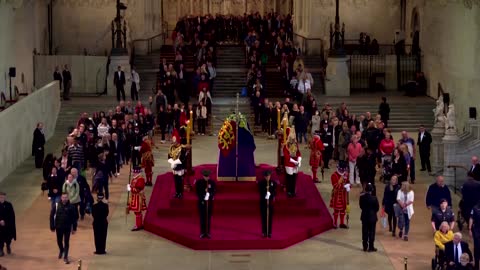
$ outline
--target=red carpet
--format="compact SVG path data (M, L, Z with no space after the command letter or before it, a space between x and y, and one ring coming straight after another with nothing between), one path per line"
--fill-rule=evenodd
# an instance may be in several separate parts
M211 224L211 231L212 239L199 239L199 233L200 229L197 208L197 199L194 191L185 192L182 200L172 198L174 194L173 176L171 172L158 176L150 200L145 219L145 230L195 250L241 250L264 249L282 249L307 239L332 228L332 218L321 196L309 175L299 173L297 183L297 197L289 200L282 188L278 187L271 239L262 239L261 234L261 226L258 189L255 182L218 182ZM212 179L215 180L216 165L202 165L194 168L196 177L190 177L192 186L195 179L201 178L201 170L206 169L212 170ZM256 174L260 177L265 169L275 169L268 165L259 165ZM271 179L278 179L283 183L283 177L278 178L274 172Z

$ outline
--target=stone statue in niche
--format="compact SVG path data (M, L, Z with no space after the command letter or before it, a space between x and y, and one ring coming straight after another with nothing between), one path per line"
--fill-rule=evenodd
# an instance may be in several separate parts
M437 126L445 126L445 118L444 109L445 107L443 99L443 95L440 95L440 96L436 102L436 107L437 108L433 109L434 115L434 125Z
M448 112L446 118L446 123L445 127L446 131L450 133L454 133L456 130L456 123L455 125L456 120L455 109L453 104L450 104L448 107Z

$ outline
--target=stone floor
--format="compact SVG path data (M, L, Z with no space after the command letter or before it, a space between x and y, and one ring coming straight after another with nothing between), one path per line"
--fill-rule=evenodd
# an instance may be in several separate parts
M260 251L194 251L144 231L129 232L134 222L134 216L125 214L126 198L125 186L128 182L128 168L123 168L119 177L114 179L111 185L110 218L107 247L108 256L94 256L93 233L91 229L91 217L87 216L85 220L80 222L78 232L71 237L70 253L72 264L66 265L56 258L58 253L55 236L48 228L49 204L47 197L40 192L41 170L34 170L33 159L29 158L19 168L0 184L0 188L9 194L7 199L13 203L16 210L18 241L13 243L13 254L0 259L0 263L10 270L41 269L77 269L77 261L82 260L82 269L96 270L111 269L194 269L202 270L231 269L236 270L259 269L376 269L380 270L404 269L404 257L408 257L408 269L430 269L430 262L434 249L429 221L430 216L424 204L425 190L433 178L422 172L417 172L417 182L414 186L416 201L414 205L415 211L411 226L410 241L406 242L394 238L378 224L377 229L377 253L365 253L361 251L361 225L359 219L360 214L358 204L359 188L353 188L350 198L351 204L350 230L332 230L317 236L284 250ZM216 137L198 136L194 138L193 164L215 163L217 159ZM275 142L261 137L256 137L256 163L276 163ZM167 171L169 167L166 161L167 145L158 144L158 149L154 153L156 160L155 175ZM325 181L317 186L325 201L329 201L331 188L328 180L332 171L326 171ZM46 150L58 153L59 146L49 143ZM308 151L302 149L303 156L308 156ZM309 172L309 167L302 167L303 172ZM383 185L378 183L378 190L383 191ZM151 188L147 188L147 199L150 194ZM379 192L380 201L383 195Z

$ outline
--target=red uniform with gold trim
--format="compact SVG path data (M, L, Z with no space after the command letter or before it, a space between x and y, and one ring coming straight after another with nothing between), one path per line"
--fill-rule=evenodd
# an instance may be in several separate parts
M152 141L149 139L147 139L142 142L141 147L140 153L142 157L141 160L141 167L145 170L146 180L146 185L151 187L152 183L153 172L152 168L154 165L154 159L152 151Z
M137 212L139 212L147 210L145 194L144 193L145 184L145 180L139 173L137 176L133 178L130 184L131 192L130 197L131 195L129 206L130 211Z
M332 192L330 202L330 207L334 210L333 214L334 220L334 226L337 227L337 220L340 215L340 228L346 228L345 222L345 218L346 210L348 202L348 191L345 187L345 185L350 183L347 180L347 173L341 174L337 171L331 175Z
M319 135L315 135L314 134L313 139L310 143L310 148L311 150L310 155L310 159L309 163L311 167L312 171L312 177L315 182L318 182L317 174L318 168L320 165L322 161L322 152L323 152L325 148L321 139Z

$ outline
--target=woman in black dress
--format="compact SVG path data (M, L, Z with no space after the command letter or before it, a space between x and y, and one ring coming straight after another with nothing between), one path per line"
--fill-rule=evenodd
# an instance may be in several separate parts
M383 206L384 210L388 217L389 232L392 232L392 236L395 237L395 231L397 223L396 219L393 205L396 203L396 199L398 191L401 188L398 184L398 177L395 175L393 175L390 180L390 183L387 185L385 187L382 203L382 208Z
M407 180L407 165L403 154L402 151L396 148L393 153L392 164L392 175L397 175L398 177L398 183L400 184L405 181Z

